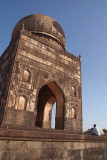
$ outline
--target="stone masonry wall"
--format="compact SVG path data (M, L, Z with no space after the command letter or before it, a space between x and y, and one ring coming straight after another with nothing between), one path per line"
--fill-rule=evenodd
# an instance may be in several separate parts
M1 140L0 143L0 160L107 160L107 143L95 142L60 142L36 141L21 141Z
M7 100L9 86L12 72L12 68L14 63L14 60L16 52L18 40L17 40L15 41L14 41L11 43L10 44L1 56L0 59L0 124L2 123L4 111Z
M47 40L48 43L46 44L45 45L46 41L45 37L42 41L41 37L38 38L38 36L33 37L32 35L24 34L22 33L19 40L15 59L9 88L7 107L6 111L7 110L11 111L9 107L17 110L20 96L22 96L26 97L26 112L28 112L31 116L30 112L34 113L34 116L31 117L29 116L28 122L26 120L26 124L29 126L33 126L29 124L29 121L34 121L37 110L37 103L39 91L42 86L49 83L49 82L54 81L61 90L64 96L65 103L64 108L64 129L76 133L74 132L81 133L82 131L82 99L81 94L82 96L81 89L81 64L80 59L70 54L65 51L60 50L58 51L50 46L51 44L51 40ZM30 79L29 83L24 82L23 79L23 74L24 70L28 70L30 73ZM13 116L13 120L15 116L13 111L12 110L12 114L5 114L4 124L10 124L10 117ZM20 122L21 117L20 116L13 123L14 127L16 123L18 125L23 125L24 128L26 128L25 122ZM76 111L76 119L72 119L72 115L71 111L73 107ZM74 97L72 94L72 87L75 87L76 91L76 95ZM22 110L22 115L24 115L25 111ZM13 99L13 103L9 100ZM52 44L56 45L58 44L55 44L52 41Z

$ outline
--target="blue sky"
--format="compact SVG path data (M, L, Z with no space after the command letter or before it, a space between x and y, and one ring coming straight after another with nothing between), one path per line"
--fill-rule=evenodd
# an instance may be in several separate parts
M33 14L44 14L49 16L57 20L62 27L65 33L66 39L66 50L76 56L78 56L80 53L82 57L82 91L83 97L82 101L83 107L83 124L84 130L91 128L94 123L95 123L102 128L107 128L107 95L106 90L107 92L107 58L107 0L9 0L11 1L4 0L0 0L0 56L8 45L10 41L11 37L12 31L16 23L22 18L28 15Z

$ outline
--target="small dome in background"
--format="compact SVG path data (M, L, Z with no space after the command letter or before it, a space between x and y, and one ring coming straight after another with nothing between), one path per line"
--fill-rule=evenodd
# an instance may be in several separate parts
M40 14L33 14L35 15L30 15L26 17L25 17L18 22L13 30L12 35L12 40L16 38L20 31L23 25L24 27L24 29L36 34L36 33L40 33L54 38L55 39L65 48L66 43L65 39L65 35L63 30L61 26L59 25L57 21L56 21L52 18L48 16Z

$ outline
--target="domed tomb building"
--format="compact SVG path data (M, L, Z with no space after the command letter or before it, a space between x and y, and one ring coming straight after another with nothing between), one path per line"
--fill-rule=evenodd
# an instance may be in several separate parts
M65 36L64 32L60 25L52 18L48 16L40 14L36 14L25 17L18 22L13 30L12 37L9 45L5 51L0 58L0 126L14 129L31 130L52 130L52 121L55 121L55 129L54 131L59 129L65 132L74 133L82 133L82 100L81 77L81 58L77 57L66 51L65 47L66 43ZM52 113L53 107L56 107L56 112Z

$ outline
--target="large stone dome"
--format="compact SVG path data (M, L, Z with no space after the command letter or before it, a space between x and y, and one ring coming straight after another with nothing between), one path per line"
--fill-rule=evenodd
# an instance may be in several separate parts
M50 17L42 14L32 14L34 15L30 15L26 17L25 17L18 22L13 30L12 36L12 40L13 38L14 40L19 33L23 25L24 29L36 34L36 33L40 33L46 35L47 35L54 38L55 39L60 42L60 43L65 49L65 35L63 30L60 25L59 25L57 21Z

